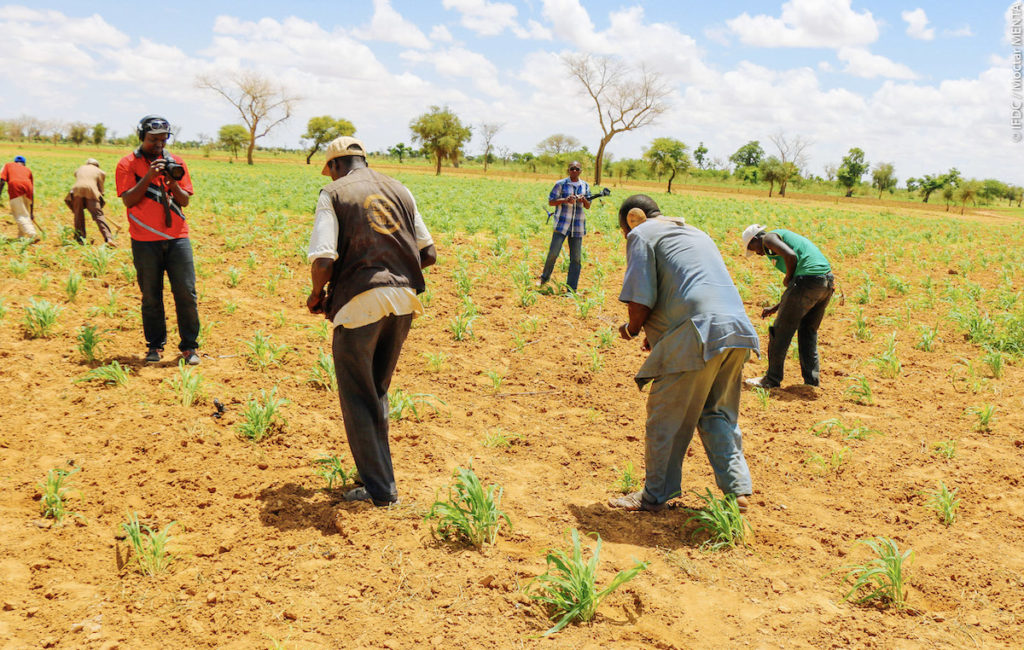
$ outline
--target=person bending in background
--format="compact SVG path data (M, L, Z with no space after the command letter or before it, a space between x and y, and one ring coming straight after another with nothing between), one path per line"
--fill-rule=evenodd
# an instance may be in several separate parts
M88 210L106 244L114 246L113 236L109 225L103 215L103 199L105 175L96 159L90 158L74 172L75 182L71 190L73 219L76 240L80 243L84 243L86 236L85 218L84 213Z
M6 183L9 197L10 208L19 230L19 237L34 240L38 237L34 223L34 179L31 171L27 166L25 156L17 155L11 163L6 163L0 172L0 195Z
M834 278L829 262L817 247L805 237L784 229L768 230L766 226L753 223L743 231L742 240L746 256L754 255L766 256L780 272L784 273L783 284L785 288L779 303L762 311L762 318L778 313L773 325L769 327L768 356L768 370L764 376L745 380L748 385L768 389L780 386L783 378L785 361L794 333L797 335L799 357L804 383L811 386L818 386L820 381L820 363L817 348L817 332L834 291Z
M400 182L368 168L362 141L344 135L328 144L323 174L333 179L320 191L308 253L311 266L312 289L306 303L310 313L322 313L334 324L333 351L340 403L348 442L362 484L343 495L347 501L371 501L376 506L387 506L399 502L389 443L389 409L388 392L392 377L414 316L424 312L417 295L426 289L422 270L436 261L436 250L410 192Z
M662 511L668 501L681 493L681 465L696 428L721 491L734 496L741 511L747 510L753 485L742 447L742 437L738 422L743 364L759 349L758 338L716 245L707 234L680 219L662 216L656 203L645 194L627 197L619 209L619 223L626 240L626 269L619 300L627 304L629 320L618 328L622 339L631 340L644 333L643 349L651 352L634 378L640 388L650 382L645 438L645 484L643 490L611 500L609 506L629 510Z
M548 253L542 273L538 281L538 286L542 286L549 281L563 244L568 238L570 258L566 284L572 292L576 292L581 271L582 239L586 232L585 210L590 208L591 202L587 197L589 193L589 186L586 181L580 180L581 166L577 160L568 165L568 177L557 182L549 194L549 206L556 206L554 227Z

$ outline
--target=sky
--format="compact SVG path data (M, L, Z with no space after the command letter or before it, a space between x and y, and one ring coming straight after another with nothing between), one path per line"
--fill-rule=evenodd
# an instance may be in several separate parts
M613 159L638 157L655 137L677 137L693 149L701 143L722 163L745 142L759 140L767 153L774 153L771 135L810 140L805 171L823 176L825 165L838 163L851 147L861 147L870 163L892 162L899 180L956 167L966 176L1024 184L1024 145L1012 122L1014 60L1021 48L1013 42L1014 3L1001 0L925 2L921 0L656 1L552 0L380 0L204 2L185 0L124 10L122 2L43 0L30 5L0 4L0 119L28 115L48 120L102 122L118 136L129 133L143 114L160 113L176 125L181 141L215 135L221 125L240 122L237 112L223 99L194 85L197 74L226 77L243 69L264 72L301 99L293 117L260 143L296 148L310 116L327 115L349 119L371 152L411 140L409 123L432 106L448 106L478 134L481 122L502 124L493 143L517 152L534 151L541 140L555 133L572 135L595 152L601 135L593 104L566 70L562 57L569 54L605 55L656 72L670 89L669 108L653 126L615 136L607 148ZM479 155L484 143L475 135L466 152Z

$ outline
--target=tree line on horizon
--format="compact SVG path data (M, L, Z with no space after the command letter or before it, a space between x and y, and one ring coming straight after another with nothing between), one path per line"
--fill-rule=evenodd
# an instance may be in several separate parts
M570 134L556 133L544 139L531 151L516 152L493 141L505 124L484 122L477 129L484 146L479 157L465 151L475 131L448 107L432 106L409 123L412 146L400 142L375 154L399 159L428 158L439 176L445 162L457 168L461 161L482 162L485 173L490 164L514 165L532 171L561 172L567 162L578 158L593 170L595 186L607 175L629 180L667 178L667 192L671 194L673 181L681 174L691 179L768 186L768 196L785 196L790 184L803 188L809 185L841 189L847 198L870 187L879 195L895 193L899 182L892 162L877 162L872 169L862 148L852 147L840 161L824 165L824 177L807 170L807 152L811 140L779 131L769 138L776 151L768 155L758 139L747 142L726 158L712 157L702 141L694 150L677 138L654 137L639 159L617 159L605 150L616 134L647 127L668 109L669 88L654 71L632 68L615 57L572 54L563 56L563 65L593 105L602 134L595 153ZM247 164L254 164L253 153L261 139L290 118L302 98L264 74L250 69L218 76L196 76L195 87L215 93L236 109L243 124L223 124L215 137L202 133L194 140L175 142L176 147L203 149L207 156L214 147L230 152L234 161L245 148ZM964 178L954 166L947 171L905 179L905 191L927 203L933 195L943 196L948 211L951 204L975 205L1003 200L1021 207L1024 188L995 179ZM138 142L133 129L120 138L101 123L47 121L27 116L0 121L0 140L136 146ZM356 134L356 125L344 118L327 115L311 117L299 142L308 164L323 145L339 136ZM263 148L270 151L296 151L288 148ZM870 173L870 181L865 185L864 176Z

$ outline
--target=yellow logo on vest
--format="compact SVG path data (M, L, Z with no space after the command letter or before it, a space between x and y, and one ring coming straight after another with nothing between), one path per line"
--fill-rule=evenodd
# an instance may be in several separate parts
M378 194L372 194L366 197L363 205L370 227L377 232L385 235L393 233L399 229L399 223L395 216L395 206L389 199L382 195Z

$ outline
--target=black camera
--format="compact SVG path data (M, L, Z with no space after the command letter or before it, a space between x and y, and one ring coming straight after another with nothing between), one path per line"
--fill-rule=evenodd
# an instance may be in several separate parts
M185 176L185 169L183 165L173 160L174 159L164 158L164 166L163 173L166 177L175 181L179 181Z

